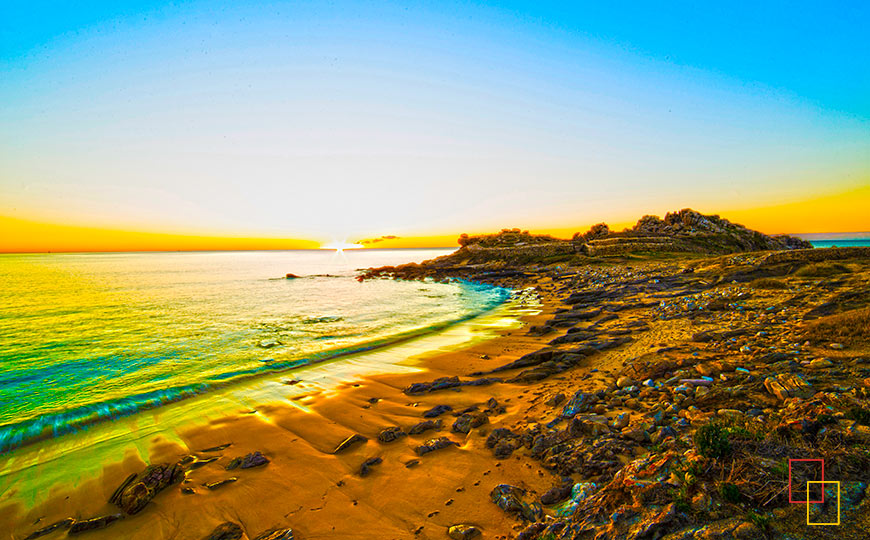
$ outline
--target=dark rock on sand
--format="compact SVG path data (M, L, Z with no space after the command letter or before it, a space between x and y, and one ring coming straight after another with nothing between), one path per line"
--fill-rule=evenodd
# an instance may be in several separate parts
M462 381L457 377L442 377L430 382L414 383L404 389L403 392L409 395L414 395L441 390L466 386L482 386L502 382L502 379L496 378L485 378Z
M70 527L74 522L75 524L75 519L71 518L66 518L34 532L25 538L25 540L33 540L48 534L58 529L65 529Z
M573 480L569 477L563 478L562 484L554 487L550 489L541 496L541 502L545 505L550 505L558 503L565 500L572 495Z
M141 473L127 478L113 494L109 501L117 506L128 514L134 514L140 511L161 491L170 485L178 483L183 479L184 473L183 466L179 463L172 465L163 464L149 466Z
M499 484L491 492L490 496L494 503L506 513L516 515L528 521L535 521L541 517L543 512L540 506L534 503L526 503L522 498L526 493L524 489L506 484Z
M496 428L488 436L485 444L489 448L493 448L501 441L507 439L511 439L517 436L510 430L506 428Z
M421 434L429 430L437 430L441 429L442 425L442 419L436 420L428 420L417 424L413 426L409 429L408 434L413 435Z
M213 482L205 483L204 482L203 486L210 490L217 489L225 485L236 482L239 479L236 477L231 477L229 478Z
M453 432L466 434L470 432L470 430L481 426L489 422L489 419L485 412L479 412L477 413L466 413L461 415L453 424L452 428Z
M242 537L244 533L242 529L238 524L230 522L226 522L219 525L207 536L202 540L238 540Z
M333 453L339 453L347 450L354 445L367 442L369 440L367 438L359 434L355 434L350 436L340 443L336 448Z
M268 464L271 461L260 452L256 451L246 455L243 457L238 457L234 459L226 466L226 470L232 470L236 468L246 469L260 466Z
M422 416L425 418L434 418L448 412L452 411L454 409L448 405L438 405L424 412Z
M379 464L383 461L381 457L374 457L366 460L361 466L359 473L360 476L363 477L367 476L371 471L373 466Z
M265 532L257 536L254 540L294 540L294 534L292 528L286 528L282 529L273 529Z
M221 445L213 447L208 448L201 451L201 452L206 453L218 452L223 450L231 446L233 444L231 443L226 443Z
M69 529L69 534L72 535L88 531L104 528L116 521L123 518L123 514L114 514L105 516L74 522Z
M217 455L209 458L203 459L194 458L194 461L190 465L190 469L194 470L202 467L219 459L220 459Z
M383 430L378 434L377 438L379 442L384 443L388 443L393 442L407 435L400 427L388 427Z
M468 540L479 537L481 534L480 530L471 525L460 524L449 527L448 532L448 536L453 540Z
M453 446L459 446L459 443L452 441L445 437L440 437L428 440L422 445L421 445L414 449L417 455L421 456L431 452Z

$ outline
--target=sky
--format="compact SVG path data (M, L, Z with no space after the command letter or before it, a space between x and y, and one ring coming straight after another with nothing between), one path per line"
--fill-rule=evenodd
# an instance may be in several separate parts
M692 207L771 233L870 231L870 5L866 2L572 2L344 2L327 2L2 2L0 17L0 251L233 248L273 246L304 247L394 236L373 246L454 245L459 232L480 233L511 227L566 236L601 221L625 227L641 216Z

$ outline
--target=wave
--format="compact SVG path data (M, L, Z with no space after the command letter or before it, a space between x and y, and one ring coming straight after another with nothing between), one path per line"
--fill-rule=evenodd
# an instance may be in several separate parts
M473 313L417 329L345 347L323 351L299 359L270 361L259 366L216 374L199 383L172 387L81 406L58 413L50 413L18 422L0 425L0 456L26 445L76 432L102 422L109 421L200 395L234 384L257 377L312 365L346 356L370 351L390 346L449 328L477 317L493 309L505 301L512 293L507 289L463 281L466 286L498 291L497 297Z

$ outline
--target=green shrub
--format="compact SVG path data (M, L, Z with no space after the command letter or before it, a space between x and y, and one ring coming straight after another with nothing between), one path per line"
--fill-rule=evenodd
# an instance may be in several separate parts
M712 458L720 458L725 457L731 454L732 450L728 437L728 429L717 423L712 423L699 427L694 434L694 441L700 454L705 457Z
M726 502L736 504L742 501L742 495L739 489L736 485L731 483L725 482L720 485L720 494Z

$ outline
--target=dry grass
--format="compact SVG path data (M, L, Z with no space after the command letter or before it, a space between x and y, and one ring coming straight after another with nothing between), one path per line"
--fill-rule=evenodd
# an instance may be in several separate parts
M828 277L839 274L848 273L852 271L844 264L829 262L822 262L820 263L811 263L804 266L797 270L794 275L801 277Z
M806 339L817 341L843 341L847 342L870 341L870 308L862 308L824 317L809 324L804 335Z
M788 284L782 280L773 278L760 278L751 282L751 286L755 288L763 289L780 290L788 289Z

